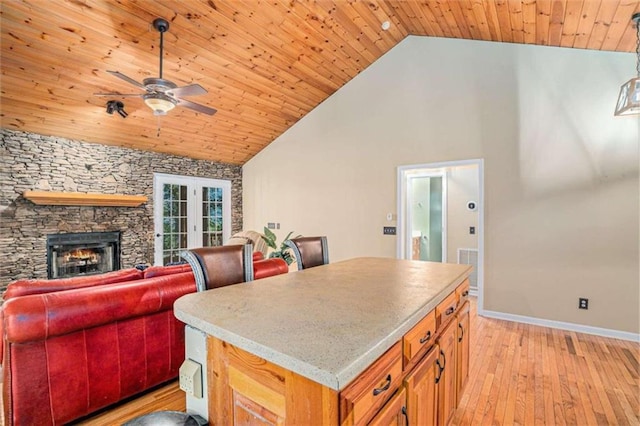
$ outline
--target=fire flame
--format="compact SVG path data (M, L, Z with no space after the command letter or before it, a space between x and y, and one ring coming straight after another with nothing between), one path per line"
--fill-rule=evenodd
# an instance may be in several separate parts
M91 263L96 263L98 260L98 255L93 250L87 249L75 249L77 250L70 251L65 254L64 257L65 262L69 262L75 260L85 260Z

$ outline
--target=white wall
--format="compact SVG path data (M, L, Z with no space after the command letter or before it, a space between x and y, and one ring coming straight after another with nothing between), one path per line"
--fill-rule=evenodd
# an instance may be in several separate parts
M243 167L244 229L261 229L267 221L282 223L281 235L292 229L305 235L328 235L331 261L366 255L395 257L395 237L381 235L387 213L396 211L396 167L402 165L485 158L485 309L639 333L638 166L639 120L635 117L612 117L619 86L635 73L635 54L631 54L410 36L278 138ZM577 310L577 297L590 297L590 310Z
M453 263L457 263L457 253L459 248L478 248L478 218L479 214L478 210L474 211L468 210L466 206L469 201L475 201L477 206L479 198L479 193L478 168L475 166L465 166L463 167L452 167L447 170L447 240L448 262ZM469 227L475 227L477 234L470 234Z

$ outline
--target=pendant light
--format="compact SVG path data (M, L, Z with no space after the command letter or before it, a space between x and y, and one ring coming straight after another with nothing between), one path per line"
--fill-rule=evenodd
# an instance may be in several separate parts
M616 116L640 114L640 12L634 14L631 20L635 23L637 36L636 51L637 59L636 66L637 76L631 79L621 86L616 109L614 115Z

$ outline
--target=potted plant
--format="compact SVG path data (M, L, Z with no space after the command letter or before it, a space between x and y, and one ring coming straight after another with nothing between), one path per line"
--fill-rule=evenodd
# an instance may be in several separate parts
M272 258L282 258L289 266L295 259L288 247L284 243L284 241L288 240L293 233L293 231L289 232L280 245L277 244L277 236L268 228L264 226L264 232L262 238L265 242L272 250L267 257Z

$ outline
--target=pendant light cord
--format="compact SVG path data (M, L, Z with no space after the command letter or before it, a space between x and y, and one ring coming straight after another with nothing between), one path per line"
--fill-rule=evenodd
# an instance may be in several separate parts
M163 73L163 35L164 31L160 30L160 49L159 68L159 78L162 79Z

